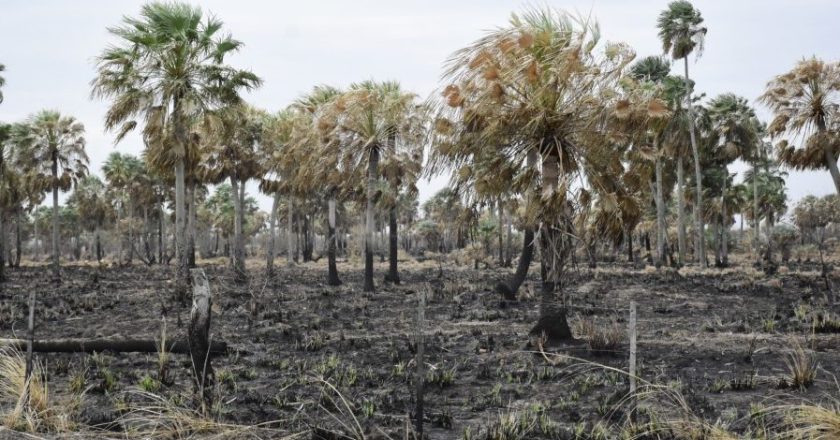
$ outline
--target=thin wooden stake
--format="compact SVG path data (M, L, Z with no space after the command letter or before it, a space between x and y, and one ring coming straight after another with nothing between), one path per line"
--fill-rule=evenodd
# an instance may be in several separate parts
M417 317L415 341L416 341L416 376L415 383L416 391L415 426L416 436L415 438L419 440L423 438L424 395L425 372L424 357L424 338L425 312L426 292L429 290L427 285L427 289L418 291Z
M636 365L637 335L636 323L637 321L637 307L635 301L631 301L630 305L629 330L630 351L629 356L629 376L630 392L632 403L631 414L635 414L635 410L636 400L635 396L637 388Z

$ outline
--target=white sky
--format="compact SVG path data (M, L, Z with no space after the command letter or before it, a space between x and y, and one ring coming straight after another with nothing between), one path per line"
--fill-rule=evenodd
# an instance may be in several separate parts
M461 0L391 1L380 0L286 1L213 0L197 2L226 22L226 30L245 43L243 50L229 60L237 67L251 69L265 80L264 86L245 98L268 111L277 111L318 83L342 86L363 79L395 79L424 98L436 88L443 61L454 51L481 36L484 31L506 23L510 13L529 5L518 1ZM100 174L101 163L114 148L139 155L143 145L136 134L114 147L112 134L103 132L102 122L107 103L89 100L89 83L94 75L94 58L111 40L106 28L120 23L122 15L136 15L143 2L131 0L0 0L0 62L6 65L5 101L0 106L0 121L15 122L40 109L55 108L85 123L92 171ZM836 26L840 3L835 0L695 0L709 28L704 56L689 66L698 89L710 96L731 91L754 101L771 77L789 70L800 57L814 55L829 60L837 60L840 31ZM661 53L655 26L657 15L668 4L666 0L625 1L619 0L570 0L539 3L597 17L605 40L628 42L642 56ZM827 172L790 172L788 196L794 201L807 194L828 194L834 189ZM446 176L420 184L422 201L446 184ZM268 197L258 196L263 210L270 206ZM757 107L760 117L767 119L766 109ZM744 166L736 164L730 170L739 172Z

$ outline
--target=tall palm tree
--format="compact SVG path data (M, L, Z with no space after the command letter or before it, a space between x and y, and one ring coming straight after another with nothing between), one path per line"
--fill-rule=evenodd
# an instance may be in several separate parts
M444 161L454 168L470 167L483 149L497 149L506 163L486 170L497 175L512 164L524 164L529 154L537 155L540 171L530 176L540 180L539 194L526 209L529 220L540 224L539 237L543 281L540 305L540 319L531 334L544 335L548 342L571 338L564 307L556 301L556 293L562 286L564 271L573 251L574 223L577 207L590 197L592 191L601 193L610 170L622 166L612 143L607 141L602 124L609 112L607 103L615 97L615 85L634 55L628 46L621 44L599 45L600 36L597 25L587 19L578 19L562 11L545 9L513 15L508 26L493 31L452 56L444 77L447 82L439 112L441 118L456 129L475 133L475 142L436 142L433 161ZM509 183L513 192L525 192L533 179L517 179ZM613 195L603 194L617 205Z
M101 231L107 218L110 214L110 207L106 200L106 188L102 181L94 175L88 175L80 181L69 198L67 203L76 206L78 210L84 214L81 219L83 227L94 234L94 241L91 252L99 263L102 258Z
M143 162L133 155L116 152L112 152L106 159L103 165L102 170L109 188L114 191L114 200L118 205L115 210L117 217L115 228L120 243L118 260L121 265L124 259L131 263L133 255L132 228L131 224L134 213L134 195L132 191L143 178L144 168ZM127 256L124 253L124 246L125 242L122 230L122 220L126 221L128 232L128 242L130 246Z
M640 100L642 106L640 114L641 120L637 117L632 119L634 124L641 132L643 143L650 141L654 151L655 173L655 187L654 196L656 208L657 228L657 241L656 264L663 265L666 254L666 243L667 231L663 182L663 163L664 159L663 140L663 134L668 125L668 119L670 115L664 102L666 93L663 83L668 76L670 69L670 62L662 57L650 56L637 61L630 69L630 75L636 82L626 83L625 88L630 88L631 100ZM629 107L624 107L625 111L617 116L630 116Z
M241 104L226 107L215 113L219 122L218 127L213 127L205 134L201 151L201 161L205 170L205 179L210 183L217 184L229 179L231 185L235 218L234 227L233 265L235 282L242 284L247 281L245 262L245 244L243 231L244 215L245 188L248 181L258 176L261 172L256 149L263 130L262 126L265 116L263 111Z
M93 96L112 100L105 122L106 129L117 131L117 143L140 123L144 123L143 135L150 147L158 150L155 154L166 167L174 169L175 195L176 242L179 254L177 284L179 293L184 294L189 282L187 244L187 213L185 209L187 172L185 166L193 144L190 139L190 127L205 111L225 104L239 102L239 90L257 88L262 81L251 72L232 68L224 63L227 56L239 50L243 43L222 33L223 23L212 15L205 16L199 7L180 2L151 2L142 6L139 17L125 17L121 26L110 28L109 32L119 39L119 43L106 48L98 58L98 75L92 82Z
M37 182L42 191L52 191L52 261L54 280L60 283L59 212L58 196L60 191L66 191L87 174L88 158L85 151L84 126L71 116L64 116L56 111L45 110L28 117L24 125L19 125L14 135L19 149L15 155L15 163L33 182Z
M773 139L787 135L804 140L798 148L786 139L781 140L777 146L778 158L783 165L796 169L828 169L835 185L836 190L840 195L840 171L837 164L840 153L840 62L827 62L814 57L799 61L791 71L776 77L767 83L765 93L758 99L773 112L774 117L766 130Z
M719 160L724 171L728 175L727 165L737 159L741 159L754 163L757 148L761 144L759 123L752 108L746 99L731 93L726 93L716 97L709 102L709 115L718 145L718 153L714 155ZM729 179L724 178L720 205L722 210L721 217L725 223L723 225L721 242L722 265L728 265L728 252L726 248L728 241L728 232L729 228L726 198L729 193L726 188Z
M341 284L337 269L337 247L336 226L339 194L347 191L345 182L356 180L350 175L354 167L345 167L341 160L341 137L337 125L337 118L341 112L335 101L342 96L342 91L334 87L318 85L312 91L295 101L294 106L301 111L307 118L309 130L300 132L293 143L296 149L305 149L309 154L300 154L305 161L300 168L299 179L303 182L315 183L315 189L322 189L327 195L327 225L328 285L336 286Z
M677 0L669 3L667 9L662 12L658 18L659 37L662 41L664 53L669 54L674 60L683 59L686 87L690 91L693 86L689 78L688 57L695 50L698 57L702 54L703 44L707 29L702 26L703 20L701 13L687 0ZM706 266L704 230L703 226L702 173L699 150L696 135L691 93L686 93L685 98L692 151L694 157L696 190L694 207L695 233L695 256L702 266Z
M411 113L414 109L415 94L404 91L397 82L382 82L366 81L352 84L348 91L343 94L338 105L342 110L338 120L338 126L346 140L341 147L345 162L366 165L367 170L365 228L365 255L364 292L374 292L373 269L374 236L375 222L375 205L379 195L377 189L381 176L380 163L383 159L387 161L397 161L403 148L415 149L419 143L415 143L416 133L423 127L411 122ZM392 214L396 215L395 208Z

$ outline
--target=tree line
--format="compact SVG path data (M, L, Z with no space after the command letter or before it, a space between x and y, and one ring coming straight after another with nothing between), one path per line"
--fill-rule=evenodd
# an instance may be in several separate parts
M752 254L772 258L769 245L762 243L761 222L767 238L787 209L784 169L828 169L840 194L838 102L840 64L807 57L768 82L758 102L772 111L770 123L760 121L748 99L729 92L707 99L689 75L689 58L699 59L707 31L701 13L687 0L670 2L655 20L663 54L640 57L628 44L603 42L596 21L551 8L533 8L512 15L508 23L453 53L445 66L439 91L425 99L394 81L361 81L344 88L320 85L273 113L247 104L241 94L261 86L262 78L225 61L244 44L225 32L221 20L186 2L150 2L109 31L116 42L99 53L90 96L108 103L104 126L120 140L137 130L146 146L140 158L113 152L102 167L103 181L89 173L83 126L72 117L49 109L2 128L0 259L7 258L8 236L15 235L19 262L21 220L32 228L36 254L41 232L50 229L52 275L59 280L62 226L87 233L89 255L102 259L102 230L109 229L116 238L117 260L141 259L148 264L175 262L177 291L185 295L196 254L229 256L237 283L247 282L246 253L264 254L266 272L271 276L280 241L285 247L287 264L312 257L319 239L327 260L329 285L341 283L336 257L353 251L352 238L364 260L364 291L375 291L374 254L388 255L386 282L400 283L399 251L463 252L476 263L494 251L498 265L510 266L519 253L516 274L497 288L508 297L516 292L536 256L542 281L541 320L535 330L555 339L569 336L564 312L556 300L569 264L581 255L595 265L602 249L624 250L630 260L644 246L653 265L727 265L735 214L750 223ZM443 173L451 175L450 185L419 207L417 181ZM252 181L274 201L268 214L260 212L245 188ZM751 165L739 183L727 167L738 159ZM41 204L48 193L52 196L49 226ZM65 207L59 207L58 193L72 190ZM514 238L521 239L518 253L512 250Z

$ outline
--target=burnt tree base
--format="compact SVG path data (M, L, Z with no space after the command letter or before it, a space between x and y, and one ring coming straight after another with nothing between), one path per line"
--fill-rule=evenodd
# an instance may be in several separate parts
M542 343L546 345L553 345L561 343L575 342L568 322L565 310L542 314L536 324L529 333L530 336L542 339Z

